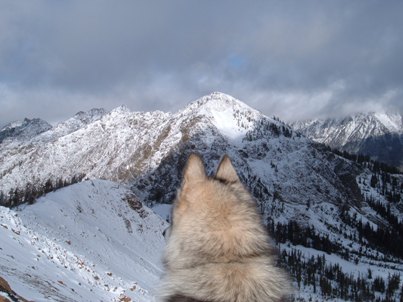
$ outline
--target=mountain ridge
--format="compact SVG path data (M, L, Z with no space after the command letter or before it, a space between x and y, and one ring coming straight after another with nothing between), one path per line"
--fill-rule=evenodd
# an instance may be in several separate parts
M51 129L52 127L50 124L43 120L38 118L30 119L26 118L22 121L17 121L9 123L0 129L0 145L4 140L8 139L12 140L13 139L26 140L36 136Z
M162 233L168 224L141 203L128 187L121 184L103 180L92 180L78 183L45 195L32 205L25 205L14 209L0 208L0 232L2 240L0 258L0 276L5 278L14 290L31 301L116 301L124 298L136 301L150 301L156 294L154 286L162 272L161 256L164 244Z
M211 175L223 154L229 155L242 181L252 193L263 216L263 221L271 231L282 253L282 263L296 274L294 256L301 252L299 262L307 266L298 268L303 276L293 275L296 280L305 280L306 284L294 283L302 289L298 297L307 301L313 297L320 300L325 297L325 287L316 293L315 286L320 287L319 278L324 272L317 272L313 280L306 271L311 257L324 257L332 271L337 263L344 263L342 270L353 284L371 268L375 277L386 279L388 273L393 274L403 268L403 260L395 255L399 252L388 250L391 241L385 236L384 243L376 241L377 230L384 230L393 237L400 225L394 221L403 221L402 202L399 190L403 179L401 175L386 174L371 163L352 161L334 153L330 149L303 136L284 123L266 116L230 96L219 93L214 93L197 100L175 113L153 112L132 112L126 108L119 107L71 132L49 130L21 144L3 143L0 149L0 180L7 189L2 192L16 196L29 184L41 187L49 184L49 190L56 184L74 177L77 173L82 174L84 179L102 178L128 184L139 200L150 206L172 203L181 181L183 167L189 154L197 151L204 159L207 172ZM340 285L329 277L330 282L336 290ZM358 294L364 294L362 288Z
M314 141L325 144L333 148L350 153L368 155L374 159L401 168L403 167L403 159L401 154L403 154L403 118L401 114L396 113L392 114L370 112L372 113L361 113L337 119L331 119L311 120L291 123L292 127Z

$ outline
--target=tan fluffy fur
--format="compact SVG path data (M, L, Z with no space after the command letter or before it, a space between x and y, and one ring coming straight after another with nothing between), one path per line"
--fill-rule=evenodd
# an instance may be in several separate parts
M191 155L185 168L183 182L173 206L173 219L164 260L166 273L163 279L161 295L162 301L174 302L188 301L241 302L280 301L290 292L289 282L284 272L275 266L275 261L268 237L253 199L241 183L228 157L223 157L214 179L206 176L203 163L197 155Z

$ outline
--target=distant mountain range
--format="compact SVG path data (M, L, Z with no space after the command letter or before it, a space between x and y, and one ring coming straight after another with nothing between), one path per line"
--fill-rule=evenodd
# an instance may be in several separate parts
M330 118L321 120L317 119L292 123L292 127L306 136L317 142L323 143L333 148L350 153L368 155L374 159L396 167L403 168L403 118L401 114L373 113L361 113L338 119Z
M327 147L312 140L293 128L277 119L268 117L231 96L221 93L213 93L197 100L175 113L153 112L132 112L125 107L119 107L109 112L99 109L83 112L53 127L42 121L34 120L13 124L7 126L0 131L0 192L0 203L11 207L23 202L32 203L32 195L41 195L82 179L96 182L97 190L107 195L112 186L96 179L104 179L129 186L138 200L151 207L172 203L181 180L181 174L188 155L193 152L199 153L205 159L207 172L211 174L224 153L230 156L243 182L252 193L280 252L280 261L293 276L298 301L333 299L371 301L377 298L400 297L400 288L387 291L389 279L403 270L402 248L394 243L402 238L403 200L401 195L403 175L387 173L374 163L352 161L330 151ZM68 187L72 200L59 195L45 195L47 199L55 198L64 212L65 203L75 202L95 193L74 185ZM4 217L3 225L10 225L9 217L34 211L39 205L35 203L18 210L13 209ZM108 225L116 216L97 216L98 220L91 223ZM375 280L384 282L385 289L373 289ZM105 243L108 249L118 249L117 255L123 247ZM143 288L152 293L148 279L143 282ZM70 227L61 214L58 224ZM93 264L97 261L89 253L84 257ZM146 262L143 269L147 272L152 268ZM77 219L75 228L80 228L81 220ZM145 241L137 243L146 246L152 243ZM86 208L84 212L91 217L91 210ZM104 297L110 297L113 293L106 291ZM97 197L90 201L98 205ZM26 228L36 228L29 223ZM97 288L99 297L103 293Z
M6 139L10 139L27 140L41 133L51 129L53 127L48 123L38 118L32 119L25 118L23 121L19 121L10 123L0 129L0 143Z

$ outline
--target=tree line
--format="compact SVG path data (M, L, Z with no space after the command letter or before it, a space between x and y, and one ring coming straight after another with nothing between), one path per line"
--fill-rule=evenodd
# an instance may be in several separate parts
M360 301L369 301L386 302L397 301L398 297L403 301L403 286L399 288L401 275L397 274L389 274L386 280L379 276L374 276L371 269L364 273L353 274L343 272L342 268L337 262L336 264L328 263L324 254L322 255L311 256L308 258L303 257L302 252L294 249L288 250L283 249L280 254L280 263L291 275L297 283L298 288L305 287L311 289L313 293L317 293L326 298L338 298L343 300Z
M326 147L329 148L327 149L338 155L347 159L361 164L366 163L367 165L372 171L377 172L383 171L388 173L395 174L402 174L402 172L397 168L393 166L388 165L388 164L371 159L369 155L357 154L348 153L347 151L341 151L337 149L331 149L330 147Z
M0 206L10 207L14 207L23 204L32 204L40 197L48 193L81 181L85 178L85 174L78 174L69 179L59 178L55 180L51 178L47 179L44 183L40 184L35 184L29 183L23 188L18 188L12 189L7 193L0 191Z
M391 212L390 204L385 204L376 201L370 197L365 199L369 206L376 211L378 215L386 220L389 224L388 228L383 227L379 226L375 229L368 223L363 224L361 220L356 222L357 228L359 235L360 241L362 241L361 238L366 238L369 244L375 245L381 249L384 253L393 255L401 258L403 255L403 244L395 244L398 242L403 242L403 222L400 222L397 216L393 215Z

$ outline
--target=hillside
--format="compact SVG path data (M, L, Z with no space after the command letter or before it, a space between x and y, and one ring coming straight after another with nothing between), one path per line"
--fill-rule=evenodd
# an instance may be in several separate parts
M312 120L296 122L292 124L293 128L308 137L317 142L326 144L332 148L351 153L369 155L374 159L396 167L403 168L403 119L400 114L372 113L358 114L339 119L334 119Z
M83 115L91 117L77 126L76 117L24 141L6 140L0 145L0 178L3 194L2 203L9 206L33 200L29 198L82 179L103 178L127 184L138 198L146 204L163 210L162 218L166 218L166 208L173 200L180 182L182 169L190 152L200 153L206 162L208 174L212 172L224 152L231 157L241 179L253 194L267 226L280 250L280 261L295 279L296 297L307 301L311 298L321 301L325 298L332 299L371 301L377 298L386 300L399 297L401 286L399 278L398 288L380 289L373 284L381 280L387 288L391 278L403 270L403 259L401 251L393 242L402 239L403 201L401 196L403 179L401 174L391 175L369 163L350 160L334 153L323 145L313 142L277 119L269 118L233 97L220 93L213 93L195 101L176 113L150 112L132 112L123 106L99 115L96 110Z
M164 244L162 233L168 224L141 204L127 187L109 181L93 180L73 185L49 194L39 199L32 205L25 205L15 209L0 207L0 235L1 239L0 256L0 276L7 280L13 290L25 298L35 301L117 301L119 297L129 297L136 301L151 301L162 270L160 260Z

